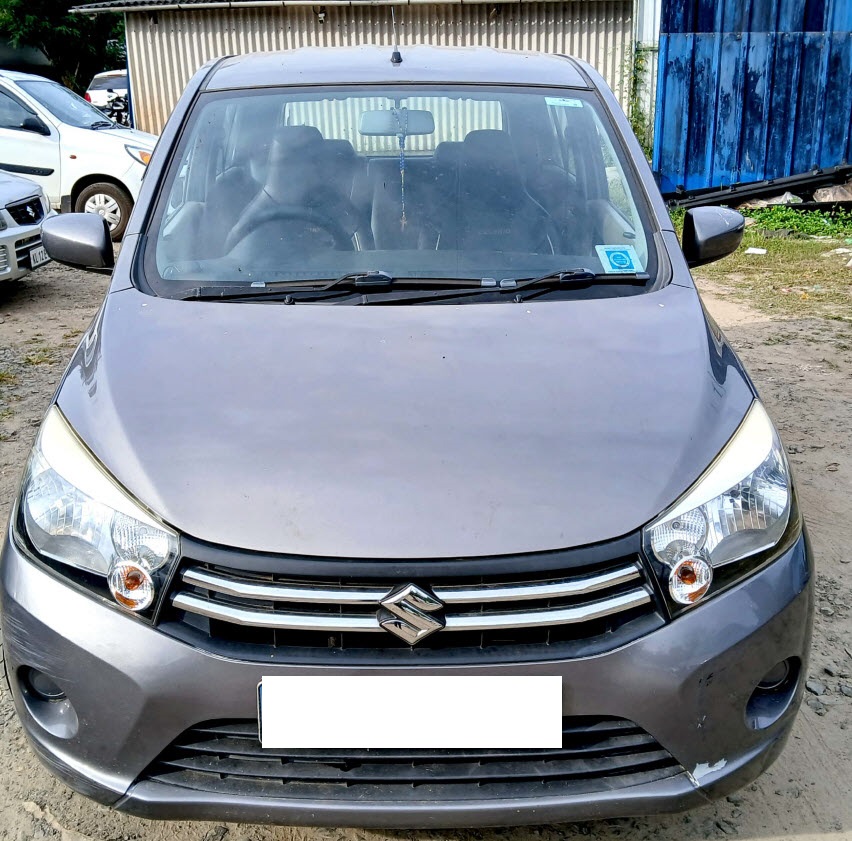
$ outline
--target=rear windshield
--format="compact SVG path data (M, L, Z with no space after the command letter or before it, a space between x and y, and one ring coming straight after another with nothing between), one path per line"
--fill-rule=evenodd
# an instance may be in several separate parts
M156 293L179 296L198 286L330 280L350 272L378 270L396 278L519 279L561 269L582 268L596 274L655 273L655 259L644 199L625 154L597 97L589 91L541 89L398 86L336 89L240 91L202 95L186 124L152 219L146 255L146 277Z
M123 74L118 74L107 77L95 77L90 84L88 90L107 90L114 89L123 90L127 88L127 77Z

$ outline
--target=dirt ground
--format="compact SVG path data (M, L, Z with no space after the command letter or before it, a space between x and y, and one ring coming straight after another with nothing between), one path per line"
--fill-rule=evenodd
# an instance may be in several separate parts
M274 828L232 824L153 823L113 813L69 791L44 770L27 747L4 686L0 690L0 839L59 839L65 841L144 839L151 841L349 841L393 839L481 841L547 841L593 835L602 841L617 839L676 841L719 838L774 839L852 838L852 585L852 335L849 321L774 319L754 312L707 285L705 300L747 365L784 438L796 476L817 559L817 613L810 675L811 687L787 749L772 769L745 791L686 815L495 831L377 833L336 829ZM0 287L0 531L4 532L9 508L38 423L75 344L97 309L106 287L106 278L51 265L42 269L25 282Z

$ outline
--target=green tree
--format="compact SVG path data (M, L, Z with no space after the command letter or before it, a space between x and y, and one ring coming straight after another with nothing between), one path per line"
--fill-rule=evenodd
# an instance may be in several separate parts
M14 47L34 47L40 49L50 61L57 79L70 88L82 92L95 73L124 66L124 22L122 16L107 13L95 16L72 14L68 11L74 0L0 0L0 31Z

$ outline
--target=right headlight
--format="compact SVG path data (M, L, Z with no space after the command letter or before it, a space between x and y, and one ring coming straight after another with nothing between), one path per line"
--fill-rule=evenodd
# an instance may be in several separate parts
M32 546L44 558L104 579L114 599L130 611L145 611L155 599L157 572L169 567L178 555L178 535L150 513L110 476L79 439L57 407L53 406L47 413L36 441L25 473L20 502L22 524Z
M668 582L671 598L682 604L693 604L709 590L714 570L771 548L785 533L790 516L791 500L789 468L779 437L762 404L755 400L741 425L713 463L685 495L645 529L646 545L653 556L669 570Z

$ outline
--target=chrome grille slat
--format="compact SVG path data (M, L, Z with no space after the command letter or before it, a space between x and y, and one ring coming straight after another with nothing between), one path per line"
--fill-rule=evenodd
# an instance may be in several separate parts
M226 595L257 600L350 605L377 605L388 593L388 587L350 589L342 587L337 589L319 588L303 585L281 585L273 582L251 581L191 566L182 572L182 579L188 584ZM581 578L568 578L543 582L456 587L448 586L432 588L435 595L446 604L485 603L526 600L563 598L591 593L641 578L641 572L634 563L610 571Z
M286 630L326 631L339 633L354 632L385 632L372 614L358 615L304 614L247 608L209 599L182 591L172 598L173 605L180 609L215 619L245 626ZM576 623L598 619L650 603L652 597L643 587L607 599L576 606L526 611L514 611L447 615L443 632L458 631L481 631L509 628L538 627Z
M172 600L174 607L210 618L233 623L244 626L285 630L344 632L376 632L385 633L372 614L357 615L303 614L243 608L223 602L212 601L194 594L181 592L175 595Z
M560 608L496 613L451 615L447 617L445 631L474 631L498 629L539 627L578 623L595 620L650 603L652 597L643 587L603 600L569 608Z
M641 578L641 573L635 563L611 571L583 578L570 578L541 583L523 583L512 585L484 585L480 587L433 587L434 594L446 604L481 603L543 599L554 599L587 594Z
M377 605L388 592L388 587L362 588L350 590L345 588L333 589L316 588L303 585L281 585L270 582L250 581L219 573L215 573L195 567L190 567L182 572L183 582L215 592L231 596L261 600L344 605L360 604Z

